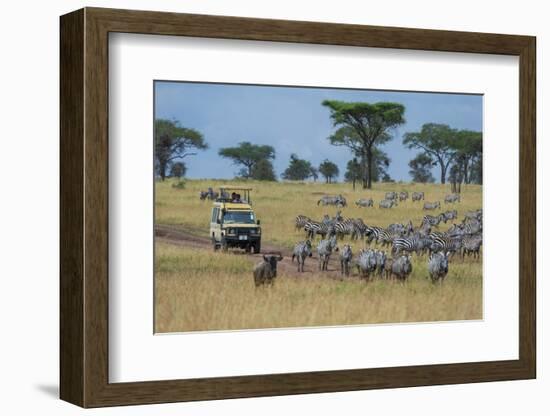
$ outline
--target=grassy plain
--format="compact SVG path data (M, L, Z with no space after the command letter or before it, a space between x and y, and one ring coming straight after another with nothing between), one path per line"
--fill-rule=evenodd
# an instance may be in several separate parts
M382 280L366 283L354 276L341 280L336 272L321 274L316 271L317 264L314 259L306 261L306 273L299 276L287 266L280 269L276 283L273 288L256 289L253 284L251 269L258 258L234 253L215 253L210 249L157 242L155 275L156 303L156 332L216 330L382 323L482 319L482 265L480 260L452 259L449 273L443 285L432 285L427 278L427 258L413 256L413 273L405 284ZM422 203L407 201L390 210L378 209L378 203L387 191L425 191L427 201L440 200L444 210L443 198L449 191L449 185L399 183L375 184L373 190L352 189L350 184L298 183L281 182L277 183L195 180L188 180L185 189L175 189L170 180L156 183L155 215L157 224L169 225L197 236L207 238L211 202L198 200L198 192L210 186L216 188L223 183L240 184L252 187L253 203L257 216L262 222L263 243L289 249L305 235L294 230L294 219L299 213L319 220L325 212L333 217L337 208L317 206L317 200L324 194L341 194L347 198L349 206L341 211L345 217L360 217L369 225L386 226L391 223L411 220L417 226L426 212L422 210ZM465 211L482 207L482 188L476 185L467 185L462 194L462 202L451 207L458 210L460 221ZM375 208L358 208L353 202L362 197L372 197L375 201ZM365 244L359 241L351 244L355 253Z

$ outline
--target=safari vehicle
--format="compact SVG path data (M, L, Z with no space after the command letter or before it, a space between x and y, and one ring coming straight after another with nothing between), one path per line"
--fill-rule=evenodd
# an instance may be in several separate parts
M243 249L250 252L259 253L261 249L261 234L260 221L256 219L251 200L250 195L251 188L235 187L226 186L220 188L219 196L213 204L211 215L210 234L214 250L222 249L224 251L231 247L235 247Z

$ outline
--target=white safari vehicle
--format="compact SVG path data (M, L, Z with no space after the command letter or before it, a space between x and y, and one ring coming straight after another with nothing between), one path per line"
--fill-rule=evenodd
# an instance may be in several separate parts
M250 197L251 188L235 187L226 186L220 188L219 196L214 202L212 207L210 227L210 236L215 251L220 248L225 251L230 247L237 247L255 253L259 253L261 249L261 233L260 222L255 215Z

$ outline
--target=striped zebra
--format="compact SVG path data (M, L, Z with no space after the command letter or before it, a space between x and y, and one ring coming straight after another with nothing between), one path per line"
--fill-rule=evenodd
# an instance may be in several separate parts
M425 199L424 192L413 192L411 198L412 202L423 200Z
M482 221L482 209L478 209L480 210L471 211L467 211L463 220L463 222L473 219L480 221Z
M324 239L327 235L331 237L334 233L334 226L332 225L322 223L315 221L310 220L305 224L304 229L306 233L306 239L314 239L316 235L321 235Z
M355 220L354 220L350 218L334 223L334 230L338 238L342 238L347 235L352 236L354 235L355 231Z
M409 195L407 191L403 191L399 193L399 202L406 201L409 197Z
M461 224L461 228L462 228L464 234L468 235L472 235L480 233L482 230L482 223L476 220L472 220L465 223Z
M442 219L445 223L452 220L457 219L457 210L449 210L439 215L443 215Z
M372 198L362 198L358 200L354 203L359 207L373 207L374 201Z
M381 233L386 231L383 228L375 226L366 226L366 228L367 244L371 244L372 241L377 242L380 234Z
M328 269L328 265L331 255L333 251L338 251L336 236L329 237L331 238L321 240L317 246L317 250L319 258L319 271L325 271Z
M302 215L298 215L295 220L295 230L298 231L304 228L304 227L308 221L311 221L309 217Z
M453 254L460 251L462 247L462 237L435 237L435 236L430 238L433 240L429 250L430 255L435 252L450 252ZM433 236L434 232L430 235Z
M444 201L445 204L449 203L460 202L460 194L452 193L454 194L447 195L445 196Z
M385 199L388 200L397 200L398 198L398 196L397 192L393 191L389 192L388 191L385 195Z
M414 253L418 255L423 255L430 247L433 241L429 237L423 236L418 233L412 236L400 238L395 239L392 244L392 255L397 255L405 252L410 254Z
M392 206L397 206L397 201L392 199L385 199L379 202L379 208L384 208L386 209L394 207Z
M467 255L473 255L474 259L480 259L480 250L482 243L482 235L475 235L473 236L468 236L463 239L462 250L462 260Z
M292 259L292 263L296 257L298 266L298 272L304 272L304 267L306 258L312 256L312 246L310 240L306 240L296 244L293 250Z
M435 202L425 202L423 206L423 210L432 210L439 209L441 208L439 200Z
M436 216L430 215L429 214L424 216L421 225L428 224L431 226L435 226L438 227L444 216L442 218L442 214Z

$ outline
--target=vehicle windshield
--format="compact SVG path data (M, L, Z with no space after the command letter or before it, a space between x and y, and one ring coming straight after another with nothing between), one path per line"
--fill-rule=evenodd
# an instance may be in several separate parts
M227 224L236 223L250 224L254 224L255 220L254 213L250 211L226 211L223 217L223 222Z

